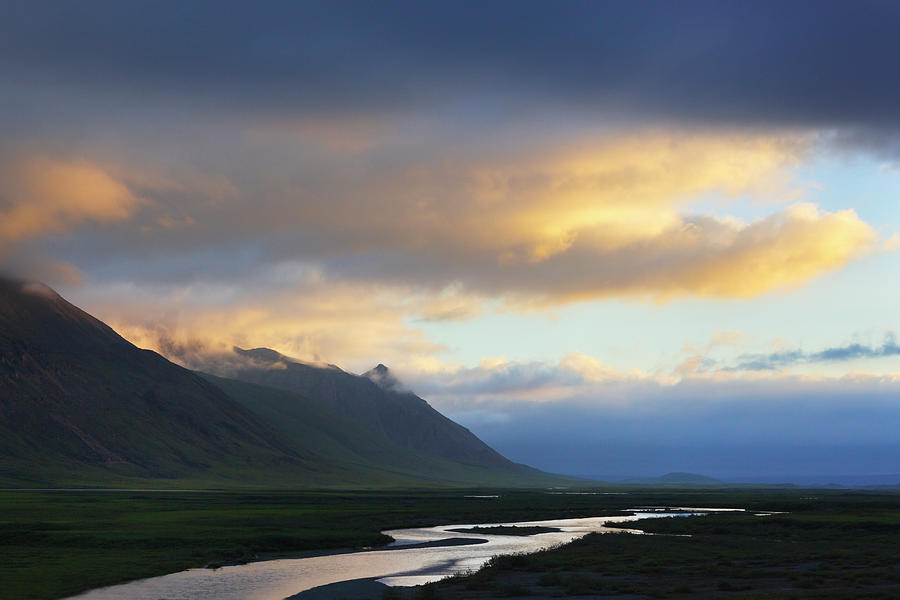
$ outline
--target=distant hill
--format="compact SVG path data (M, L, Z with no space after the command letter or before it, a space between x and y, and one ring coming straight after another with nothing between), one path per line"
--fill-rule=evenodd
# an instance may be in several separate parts
M287 486L508 485L543 485L564 480L508 461L464 428L439 414L420 398L404 390L383 366L364 376L351 375L335 367L319 368L294 362L270 350L241 351L256 367L242 371L243 376L267 385L200 374L175 365L154 352L135 347L103 323L69 303L44 285L0 278L0 486L124 485L270 485Z
M682 472L672 472L658 477L642 478L634 478L625 480L621 483L645 485L676 485L680 484L689 485L724 485L724 482L718 479L698 474Z

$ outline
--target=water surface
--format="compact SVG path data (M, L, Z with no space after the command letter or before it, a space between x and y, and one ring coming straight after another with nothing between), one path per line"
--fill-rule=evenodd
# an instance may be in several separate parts
M521 552L533 552L574 540L592 532L624 531L604 528L605 523L621 523L640 519L706 513L707 509L692 509L688 512L648 508L636 511L630 516L584 518L507 523L463 523L436 527L403 529L384 531L396 541L382 549L312 557L268 560L214 569L193 569L89 591L70 599L87 600L241 600L282 600L286 597L314 587L354 579L374 577L388 585L419 585L461 572L478 569L493 556ZM491 535L452 532L447 530L459 528L500 526L539 526L557 528L561 531L527 536ZM475 544L432 547L408 547L453 538L476 538L485 542ZM643 533L635 530L624 530L633 533Z

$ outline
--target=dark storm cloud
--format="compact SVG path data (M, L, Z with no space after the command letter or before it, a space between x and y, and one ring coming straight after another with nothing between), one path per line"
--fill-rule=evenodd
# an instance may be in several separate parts
M0 21L0 61L5 85L56 84L111 87L116 93L214 97L213 107L228 105L330 112L396 110L479 95L495 97L507 107L520 103L557 103L568 108L630 112L662 118L823 126L896 124L900 102L900 82L896 70L900 39L896 34L900 5L894 2L565 2L322 2L81 2L77 3L5 2Z
M879 346L872 346L856 343L829 348L817 352L809 353L797 349L769 354L755 354L743 356L737 366L727 370L776 370L796 364L834 362L847 361L859 359L888 357L900 355L900 348L894 335L890 333L885 336L884 342Z

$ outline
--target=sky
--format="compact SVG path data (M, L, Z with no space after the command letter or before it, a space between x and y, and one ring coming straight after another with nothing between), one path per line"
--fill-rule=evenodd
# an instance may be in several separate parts
M340 2L0 2L0 269L44 281L130 339L190 368L211 368L234 347L270 347L302 360L333 363L355 373L385 362L411 388L512 459L557 472L612 478L689 471L733 479L869 477L900 473L900 280L900 37L900 4L884 1L832 2Z

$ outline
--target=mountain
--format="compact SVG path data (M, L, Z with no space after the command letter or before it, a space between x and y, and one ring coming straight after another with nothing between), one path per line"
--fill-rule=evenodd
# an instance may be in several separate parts
M712 486L725 484L722 480L698 474L682 472L673 472L657 477L626 479L623 483L647 485L691 485L695 486L700 485Z
M249 364L239 374L258 383L221 378L184 369L152 351L139 349L101 322L42 285L0 278L0 485L22 486L117 485L277 485L281 487L437 485L545 485L562 479L508 461L462 427L443 416L402 386L382 365L365 376L351 375L334 366L318 367L296 363L271 350L240 351Z
M365 486L448 486L542 486L572 483L571 479L545 473L509 462L502 467L457 461L402 446L351 415L336 413L326 403L296 393L251 383L203 374L211 381L287 439L301 440L306 448L312 448L332 461L333 485L354 487Z
M6 478L58 482L70 475L79 480L79 472L125 477L180 478L212 470L224 473L264 467L292 468L300 472L311 469L319 458L283 441L249 411L199 375L175 365L154 352L139 349L98 320L68 302L45 286L2 278L0 282L0 463Z
M523 472L529 469L510 461L496 452L467 429L444 416L415 394L403 388L384 365L379 365L361 376L348 373L333 365L321 366L301 362L266 348L247 350L235 348L236 353L247 360L245 365L228 372L231 378L296 393L320 402L321 406L355 420L398 445L411 450L471 465Z

